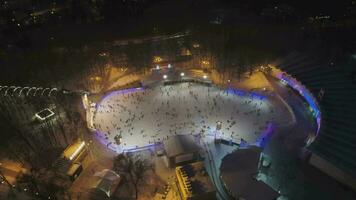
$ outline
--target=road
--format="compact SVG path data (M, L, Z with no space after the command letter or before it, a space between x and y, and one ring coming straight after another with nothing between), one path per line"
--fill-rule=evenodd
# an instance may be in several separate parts
M202 141L205 153L205 161L204 159L206 169L214 185L215 185L217 198L220 200L226 200L230 199L230 195L226 192L225 188L220 178L220 172L219 167L221 163L222 158L227 154L233 151L237 147L214 143L212 139L207 141Z
M290 127L281 125L277 126L270 141L265 147L263 153L269 157L272 163L270 167L261 171L268 177L264 181L274 189L278 191L285 197L289 199L301 199L305 200L320 199L328 200L339 199L345 199L343 200L353 199L350 194L343 190L337 182L325 174L309 165L304 159L305 155L303 150L305 146L305 141L309 134L315 134L316 128L316 123L312 116L311 112L307 108L302 97L272 77L266 75L266 77L274 89L290 106L295 115L296 123Z

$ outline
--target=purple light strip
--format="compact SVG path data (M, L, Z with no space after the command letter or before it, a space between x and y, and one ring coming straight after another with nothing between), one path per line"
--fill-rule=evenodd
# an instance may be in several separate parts
M260 136L256 141L256 146L262 147L263 148L266 144L266 143L270 138L272 135L274 131L273 130L274 124L271 122L269 122L266 129Z
M315 98L309 91L306 87L305 87L297 80L289 75L287 76L283 75L287 73L281 72L279 73L277 73L275 77L279 79L279 80L283 80L291 87L295 90L299 92L299 93L308 103L310 107L313 111L315 114L315 116L317 124L317 128L316 135L318 135L320 130L321 124L321 115L319 107Z

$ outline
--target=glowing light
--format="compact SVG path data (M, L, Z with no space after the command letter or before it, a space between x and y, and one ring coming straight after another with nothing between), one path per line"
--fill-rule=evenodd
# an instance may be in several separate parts
M168 68L172 68L172 65L170 64L168 64Z
M99 53L99 56L103 57L108 55L104 52L100 52L102 53Z
M47 108L35 114L35 117L41 120L42 121L54 115L55 113L51 110Z
M207 79L207 75L204 75L203 78L206 79Z
M280 82L284 85L288 85L288 83L283 79L281 79Z
M90 80L93 81L101 81L102 79L102 78L98 76L93 76L95 77L90 77Z
M309 105L312 110L313 116L316 118L318 127L317 130L317 134L319 133L321 121L321 117L318 105L317 106L317 102L313 96L308 90L308 89L303 86L302 84L292 77L287 76L282 73L280 73L275 76L280 79L280 80L284 85L288 85L294 89L294 90L298 91L303 98L307 101Z
M163 59L162 58L158 56L154 56L153 61L154 63L158 63L163 61Z
M202 64L207 65L211 64L210 63L209 61L204 61L206 60L202 61Z
M169 77L167 75L163 75L163 79L167 79Z
M158 65L156 65L156 69L159 70L160 68L160 66Z
M85 141L83 141L80 145L73 153L69 158L71 160L72 160L81 152L85 145Z
M183 71L180 75L181 77L185 76L185 73Z

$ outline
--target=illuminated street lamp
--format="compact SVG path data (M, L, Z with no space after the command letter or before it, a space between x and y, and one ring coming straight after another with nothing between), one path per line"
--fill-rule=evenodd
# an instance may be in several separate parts
M181 77L185 76L185 73L183 72L182 71L180 75Z
M216 129L214 133L214 141L217 142L217 138L216 137L218 136L216 135L219 130L221 130L222 126L222 122L221 121L217 121L216 124Z
M93 81L100 81L103 79L99 76L93 76L95 77L90 77L90 80Z
M284 85L288 85L287 81L283 80L285 79L280 79L280 82Z
M169 77L167 75L163 75L163 79L167 79Z
M158 56L154 56L153 61L154 63L158 63L162 61L164 60L162 58Z
M210 64L209 61L203 60L202 63L204 65L209 65Z
M222 122L220 121L218 121L216 125L216 130L221 130L222 126Z

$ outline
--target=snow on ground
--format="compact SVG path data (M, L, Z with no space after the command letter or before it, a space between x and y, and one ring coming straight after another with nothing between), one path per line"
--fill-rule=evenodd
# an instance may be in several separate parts
M222 121L222 127L219 136L232 139L237 142L240 142L241 138L250 143L254 143L266 128L268 122L274 120L276 113L271 102L265 97L235 90L222 90L213 86L209 87L195 83L177 83L179 84L165 86L161 85L148 89L120 91L113 92L106 96L97 106L97 110L94 119L94 124L99 133L104 137L109 144L115 144L115 135L122 135L122 149L131 149L139 147L143 147L165 139L176 134L197 134L204 130L204 134L209 135L214 135L217 121Z

